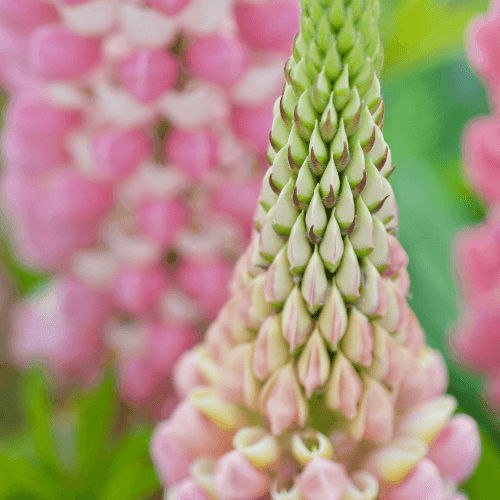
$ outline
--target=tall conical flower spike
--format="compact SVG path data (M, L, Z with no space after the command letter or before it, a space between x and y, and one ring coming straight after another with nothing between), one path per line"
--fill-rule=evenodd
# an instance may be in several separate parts
M205 451L195 441L209 442L212 458L204 473L193 469L191 477L171 489L183 499L193 491L213 500L383 500L415 499L430 480L436 500L456 500L455 482L446 452L456 448L458 437L449 437L451 428L459 428L450 419L457 402L443 395L447 384L446 367L440 356L426 346L422 330L408 303L408 256L397 240L398 213L396 198L388 180L393 168L391 154L383 135L384 110L379 81L383 52L376 23L379 14L378 0L302 0L302 32L294 39L293 54L285 68L286 81L281 98L275 104L271 166L264 178L256 219L257 228L250 246L238 263L232 286L233 297L221 311L202 347L194 352L190 362L196 371L182 387L205 383L206 401L201 412L185 422L175 418L176 436L189 452L179 450L179 463L199 459ZM467 424L470 434L464 452L467 467L476 460L479 434ZM224 447L214 450L213 439L201 439L203 432L190 432L190 426L208 422L211 436L224 436ZM160 464L172 463L172 442L166 442ZM220 415L228 404L226 418Z

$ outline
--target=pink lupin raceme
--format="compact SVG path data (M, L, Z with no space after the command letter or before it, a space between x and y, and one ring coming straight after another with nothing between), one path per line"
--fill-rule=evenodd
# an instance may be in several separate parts
M273 104L285 80L281 69L299 26L298 0L260 2L257 11L279 14L280 22L269 23L267 15L248 15L247 3L222 0L153 0L118 2L114 0L0 0L0 81L11 93L2 135L3 205L11 220L13 243L23 264L33 266L74 280L84 288L105 295L110 303L96 332L101 361L116 361L120 391L129 404L146 407L159 414L170 409L177 398L172 394L172 363L193 344L193 331L203 336L208 321L213 319L229 295L230 269L252 233L253 219L273 114ZM25 349L24 360L39 358L29 344L42 338L35 324L20 321L11 342L15 352ZM49 343L42 352L60 381L67 372L57 361L59 351ZM226 331L212 332L211 352L223 356L230 341ZM156 324L171 334L172 349L168 354L163 351L168 335L150 335ZM156 348L168 358L168 363L148 363ZM183 390L205 380L205 374L199 372ZM233 360L232 373L244 374L239 358ZM88 362L86 350L81 350L80 366ZM97 375L104 363L98 363L92 370ZM71 374L73 382L80 372L76 369ZM63 322L72 317L63 310ZM67 347L73 357L79 352Z
M499 215L500 185L498 181L498 170L500 166L500 156L498 146L498 139L500 121L498 111L499 99L498 86L499 81L497 41L500 34L500 16L499 3L495 1L486 15L478 17L471 25L468 36L468 54L472 66L487 85L493 107L492 112L489 116L476 118L464 130L463 145L464 172L479 195L488 206L488 213L484 222L477 226L465 229L458 235L455 245L455 259L461 302L461 314L451 338L451 347L458 360L470 369L478 371L486 377L486 398L496 411L500 409L498 369L500 365L500 352L496 340L500 333L500 318L498 314L498 294L500 262Z
M335 1L303 2L301 29L293 44L293 54L285 66L286 81L281 98L276 102L267 155L270 166L264 177L255 214L252 240L234 270L230 299L222 308L203 342L183 358L177 369L187 382L178 381L184 411L192 405L221 432L228 447L217 451L210 443L213 427L203 436L185 419L174 417L160 426L175 426L180 440L208 440L205 448L197 453L192 442L179 447L180 461L186 449L193 455L188 479L161 478L172 493L193 482L214 500L410 500L448 500L458 495L457 489L474 468L480 451L478 427L466 416L453 417L457 402L445 393L449 377L442 356L429 348L417 318L408 305L408 256L396 237L398 221L397 203L388 179L394 168L383 134L383 106L378 78L383 58L377 29L378 1L351 2ZM173 459L170 437L163 455L161 433L153 437L154 458L160 468ZM238 3L242 11L260 13L260 4Z

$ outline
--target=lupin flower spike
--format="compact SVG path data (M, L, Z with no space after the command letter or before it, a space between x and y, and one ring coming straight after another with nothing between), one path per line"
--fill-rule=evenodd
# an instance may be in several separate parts
M254 232L263 260L257 268L244 257L233 289L239 315L254 335L240 343L230 327L229 354L213 359L223 373L232 373L231 387L238 388L227 403L237 405L244 416L240 428L226 429L227 440L233 439L233 448L191 454L192 461L215 455L212 489L204 490L214 500L449 500L455 498L456 489L474 468L479 452L478 429L468 416L452 416L456 406L454 398L445 395L447 375L441 355L425 346L423 333L407 303L405 279L407 256L392 232L397 226L397 207L381 156L388 151L376 113L382 104L375 105L382 54L377 28L378 0L302 0L301 29L285 69L287 80L276 116L289 130L288 139L279 135L281 147L270 160L277 196L271 196L265 181L261 197L270 206ZM153 438L153 456L160 474L176 455L167 441L161 452L162 435ZM336 130L323 136L316 117L332 102L339 119L330 123ZM175 413L169 423L177 433L190 435L189 422L182 426ZM197 479L186 467L184 477L170 485L174 490ZM210 336L204 343L207 352L219 352L219 338ZM247 358L230 355L242 347L252 351L251 373ZM256 387L258 406L249 405L244 398ZM222 331L227 313L221 313L212 328ZM222 398L227 382L212 383ZM191 451L179 441L179 459ZM272 149L279 144L272 132Z
M120 393L129 404L152 408L157 416L166 415L174 406L171 374L175 362L199 337L227 299L232 265L250 238L262 162L268 145L268 130L273 120L273 105L285 81L282 69L300 21L297 0L108 0L0 0L0 82L12 92L3 133L3 197L15 229L13 235L20 258L28 264L54 274L51 286L22 305L11 341L11 355L22 368L33 360L44 361L58 380L85 384L100 375L107 360L116 359ZM287 238L299 213L291 197L295 184L287 163L281 171L277 164L265 177L256 218L272 239L277 228ZM277 114L271 133L273 146L281 148L288 142L292 120ZM284 243L277 235L272 245L265 241L256 251L256 265L270 265ZM284 267L274 266L275 280L266 284L266 292L275 304L283 303ZM289 91L282 104L292 118L297 99ZM211 334L221 339L220 353L230 344L223 332L212 330ZM307 151L293 143L292 151L298 161ZM284 185L276 221L272 215L280 192Z

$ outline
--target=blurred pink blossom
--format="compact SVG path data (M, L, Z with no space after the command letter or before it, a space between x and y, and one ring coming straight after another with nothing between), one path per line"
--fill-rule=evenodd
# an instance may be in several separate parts
M214 318L228 295L229 272L248 239L261 178L273 105L285 80L282 69L299 25L298 0L267 0L257 3L245 0L0 0L0 80L10 92L3 133L3 200L17 254L24 264L53 273L49 285L19 306L10 350L20 367L35 359L46 363L57 378L89 383L111 359L115 359L122 395L130 404L167 409L172 406L172 364L204 333L206 321ZM269 12L281 21L269 24Z
M463 153L465 173L480 196L487 204L487 217L481 224L464 230L457 238L455 246L455 258L461 301L461 317L452 336L452 348L456 357L469 368L483 374L486 378L486 395L490 404L500 411L500 347L500 181L500 151L499 147L500 127L499 101L500 77L500 54L497 49L500 38L500 2L494 1L488 14L478 17L471 26L469 33L468 48L469 58L473 67L486 84L491 98L493 110L490 116L477 118L466 127L463 140Z

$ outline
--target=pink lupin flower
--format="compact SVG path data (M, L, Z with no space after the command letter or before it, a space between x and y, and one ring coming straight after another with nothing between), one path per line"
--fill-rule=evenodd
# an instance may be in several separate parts
M259 9L276 9L286 22L275 24L272 35L265 15L251 20L253 33L261 32L257 38L244 35L237 3L226 0L153 0L117 2L113 0L0 0L0 80L11 92L2 138L3 172L2 197L12 222L12 237L19 256L25 264L70 277L84 287L105 295L111 302L97 332L103 359L115 360L122 395L130 405L167 410L176 399L172 392L172 362L191 346L194 329L203 335L207 320L214 318L229 295L230 268L252 233L253 210L257 198L274 102L285 80L282 70L284 46L290 46L299 24L298 0L277 6L270 0L263 2ZM162 337L147 334L157 323L176 332L171 351L166 353ZM30 352L20 335L40 337L35 327L15 330L20 346ZM155 351L166 356L166 363L147 362ZM226 352L225 342L212 342L211 352ZM235 343L221 331L217 339ZM187 335L183 343L177 333ZM200 373L193 385L205 377ZM82 351L82 366L87 355Z
M356 32L355 15L375 33L378 11L372 2L360 2L357 15L341 1L303 3L301 31L293 41L293 55L286 64L287 82L275 106L267 156L270 165L264 177L255 213L253 237L234 270L230 297L210 327L205 340L183 359L178 369L189 381L179 386L185 398L166 425L172 425L194 461L188 477L213 500L421 500L449 500L458 495L457 488L475 466L479 451L479 431L467 417L453 417L457 402L445 394L448 376L442 357L427 346L420 324L408 304L407 254L394 235L398 222L397 202L387 179L394 169L383 135L379 75L383 54L378 37ZM228 449L214 451L212 437L219 433ZM250 12L260 13L261 6L237 2ZM174 491L184 485L184 481L168 485ZM366 104L375 100L379 107Z
M500 164L497 136L499 131L498 100L498 75L496 41L500 33L498 2L493 2L491 10L487 15L478 17L472 25L469 32L468 49L469 58L474 68L487 85L493 105L493 111L490 116L478 118L469 124L465 131L463 141L463 153L465 173L478 193L488 205L489 211L485 221L481 225L464 230L457 238L455 246L455 260L461 298L462 313L451 340L452 348L458 360L473 370L479 371L486 376L486 396L491 405L498 410L498 381L499 352L495 340L500 332L500 319L498 315L498 293L500 260L498 203L500 199L500 186L498 182L498 171Z

